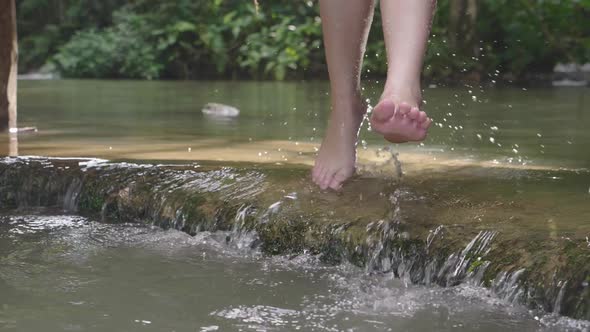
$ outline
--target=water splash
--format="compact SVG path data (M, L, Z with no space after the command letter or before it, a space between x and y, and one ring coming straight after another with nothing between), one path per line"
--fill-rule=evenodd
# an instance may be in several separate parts
M520 303L524 294L523 290L519 283L519 279L526 269L519 269L512 272L508 272L504 271L499 273L496 277L492 284L492 288L495 293L501 298L513 304Z

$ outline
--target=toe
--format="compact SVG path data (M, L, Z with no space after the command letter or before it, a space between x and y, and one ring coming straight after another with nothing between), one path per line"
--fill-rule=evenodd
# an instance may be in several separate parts
M319 178L319 177L323 169L323 168L320 164L316 164L312 170L312 179L317 185Z
M325 190L329 188L334 178L334 175L332 174L327 174L322 180L320 184L320 188L323 190Z
M428 118L425 121L420 124L422 128L427 129L429 128L432 122L432 119Z
M334 177L331 182L330 181L329 188L331 188L333 190L337 191L341 189L343 183L340 181L335 177Z
M374 109L372 112L372 117L371 115L372 120L379 122L384 122L388 120L394 115L396 106L394 102L389 100L382 100Z
M316 183L322 190L326 190L328 187L333 176L333 173L329 172L328 170L324 170L324 171L319 177L317 182Z
M410 119L414 120L418 120L419 114L420 113L418 109L419 108L413 107L409 112L407 115Z
M323 167L321 167L318 171L315 178L314 177L314 182L319 186L321 186L321 184L326 173L327 173L325 168Z
M427 116L425 112L421 111L419 111L418 116L418 122L422 123L427 120Z
M412 108L409 104L405 103L401 103L399 107L398 114L401 115L406 115L410 113Z
M344 183L352 174L349 174L341 172L336 172L338 173L335 173L329 185L330 188L334 190L340 190L342 187Z

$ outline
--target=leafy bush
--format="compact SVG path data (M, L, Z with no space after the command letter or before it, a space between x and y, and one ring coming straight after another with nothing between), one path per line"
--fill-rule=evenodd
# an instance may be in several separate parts
M326 76L326 71L317 1L303 0L289 1L285 0L261 1L257 11L252 1L236 0L195 1L191 0L104 0L23 0L18 2L21 49L21 66L25 71L39 67L49 60L67 77L121 77L150 79L163 78L195 79L218 77L243 77L265 79ZM439 0L425 63L425 77L437 80L451 80L474 74L485 79L498 69L517 77L524 77L531 72L549 71L558 62L590 62L590 25L585 23L590 13L590 0L477 0L478 14L474 31L476 38L474 45L451 45L450 0ZM365 70L370 75L384 76L386 70L386 60L379 13L377 13L367 47Z
M141 16L118 13L115 20L115 25L100 31L92 29L79 32L73 36L71 40L59 49L58 54L53 58L57 67L65 77L92 77L96 78L119 77L151 79L159 77L163 65L159 60L157 47L147 39L146 24Z

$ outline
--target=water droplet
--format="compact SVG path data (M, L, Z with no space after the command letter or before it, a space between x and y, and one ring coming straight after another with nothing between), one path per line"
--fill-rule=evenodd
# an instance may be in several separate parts
M537 137L541 138L543 136L539 133L537 133Z
M193 151L192 150L191 146L190 148L189 146L187 150L189 151L187 152L189 152Z
M491 126L490 129L494 131L497 131L499 128L496 126Z
M490 136L489 140L491 143L495 143L495 138L491 137Z

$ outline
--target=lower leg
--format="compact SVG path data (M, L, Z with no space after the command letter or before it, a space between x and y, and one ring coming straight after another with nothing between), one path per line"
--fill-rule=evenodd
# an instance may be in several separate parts
M419 110L422 99L420 80L426 46L436 2L435 0L416 0L412 1L400 0L382 0L380 4L388 63L387 79L381 101L375 109L375 113L372 119L374 126L380 132L389 140L395 142L413 141L424 139L430 122L425 113Z
M360 84L360 74L365 47L374 9L374 2L365 0L354 1L332 0L320 0L320 11L321 15L325 49L331 88L331 112L329 124L312 173L314 182L324 189L330 188L338 189L346 179L353 175L356 158L356 144L358 136L358 131L366 108L361 101Z
M387 81L385 86L384 95L395 99L403 97L412 97L412 100L406 100L413 106L419 106L421 99L420 79L426 47L436 0L416 0L412 1L400 0L382 0L380 6L382 12L383 28L387 52L388 66Z

